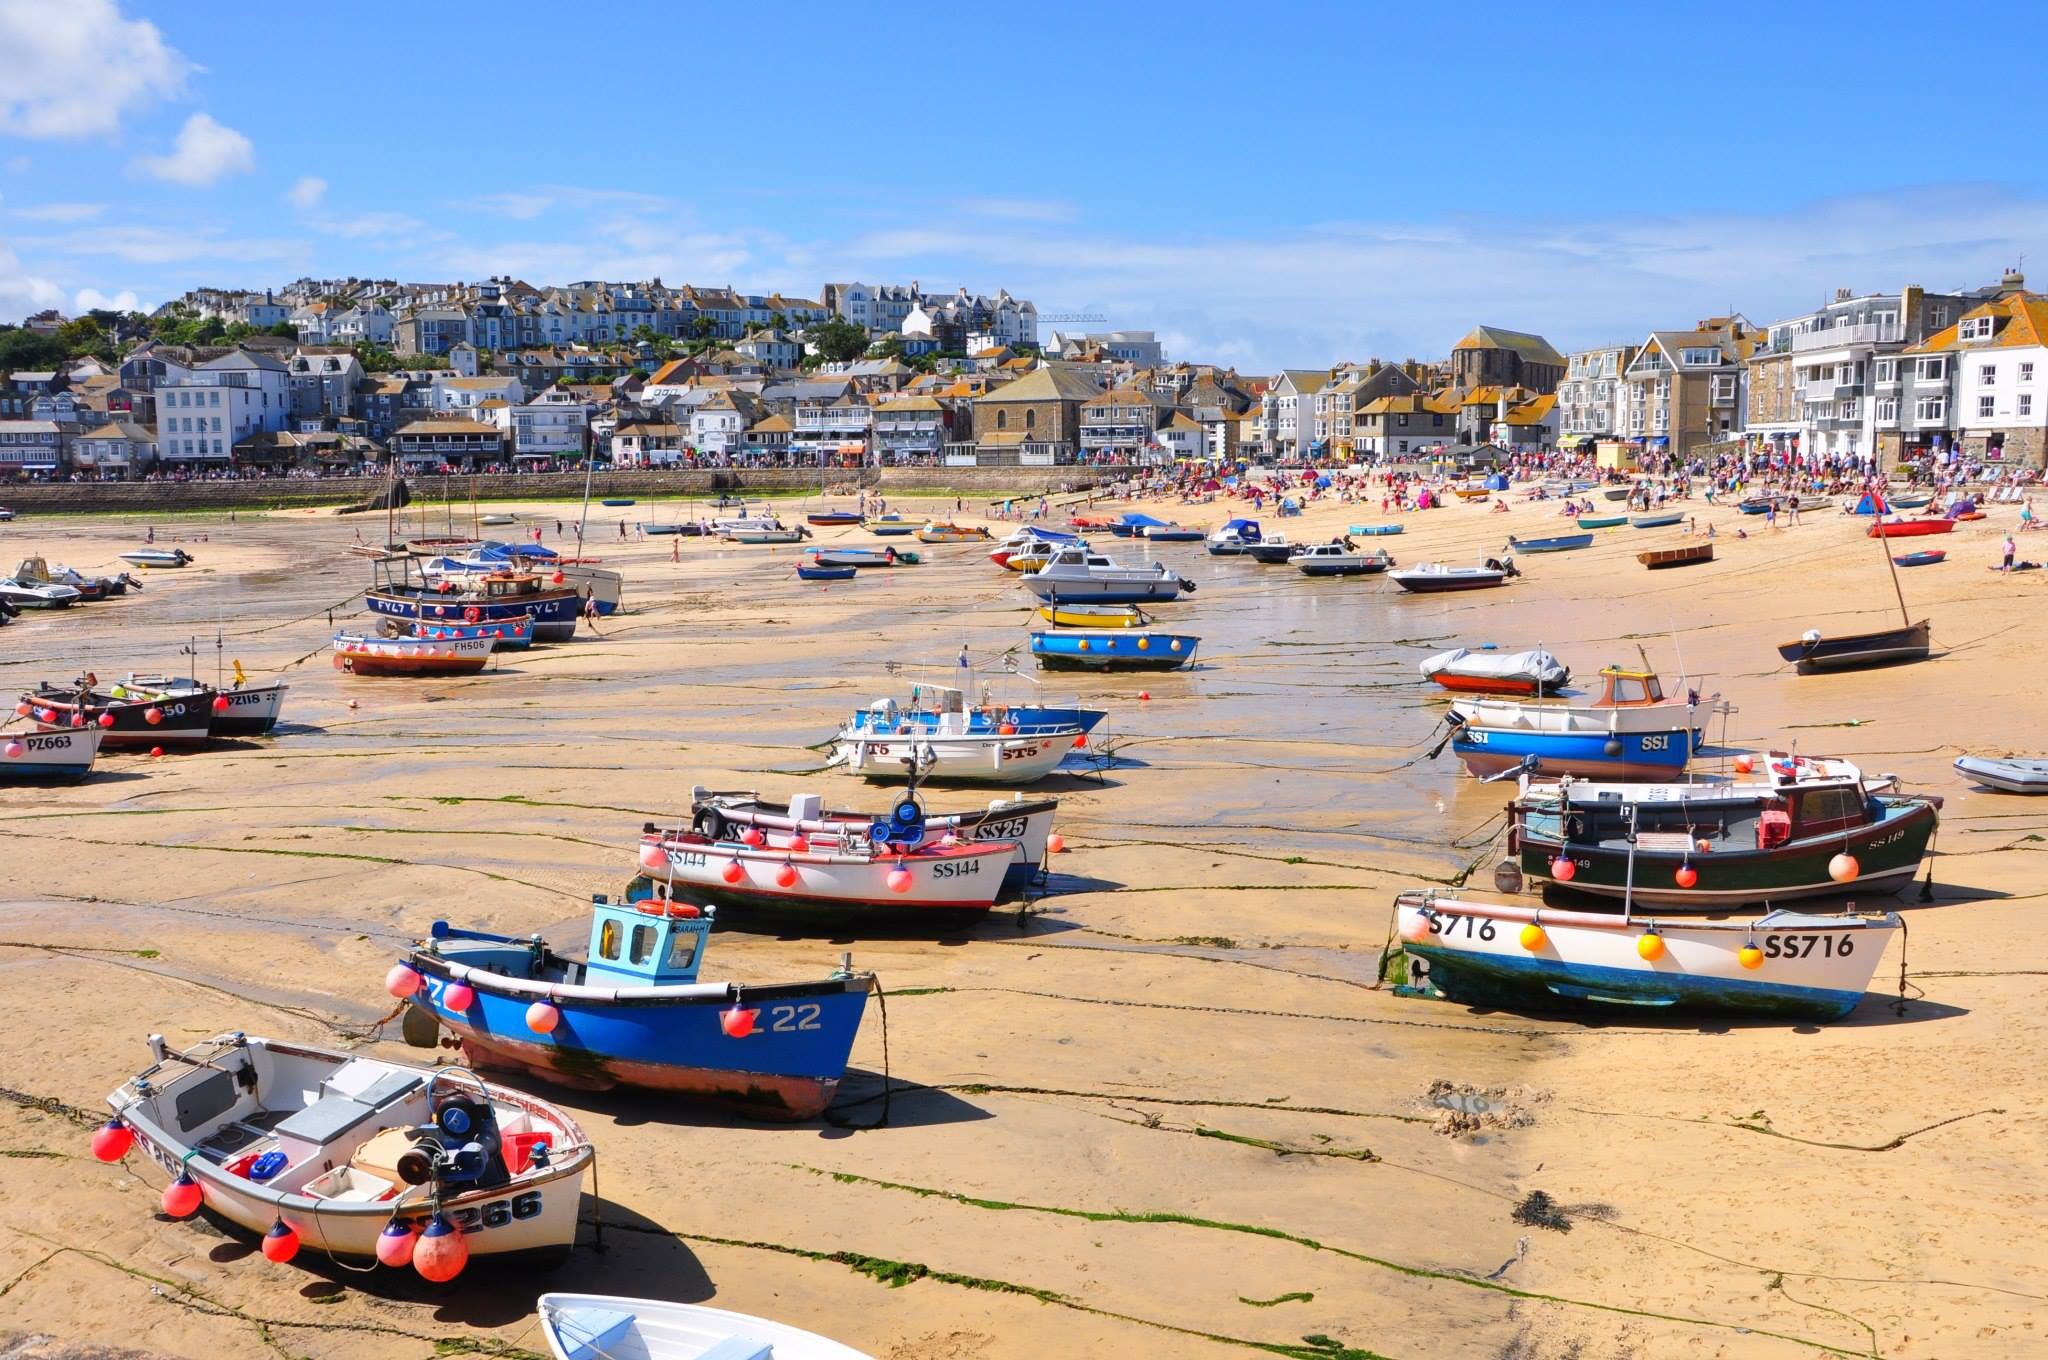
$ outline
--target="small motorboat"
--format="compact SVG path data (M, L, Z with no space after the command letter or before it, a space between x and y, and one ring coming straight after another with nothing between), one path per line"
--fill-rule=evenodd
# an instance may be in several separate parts
M807 549L807 553L818 566L842 566L860 568L885 568L903 565L919 565L922 559L917 552L898 550L892 547L882 550L867 548L821 548Z
M632 898L593 897L587 948L581 956L555 953L538 934L517 938L453 927L439 919L402 961L392 991L412 1007L404 1029L409 1042L431 1048L444 1028L459 1039L464 1062L477 1069L527 1073L579 1089L640 1088L729 1105L752 1117L794 1121L816 1118L830 1104L845 1069L875 978L846 968L821 980L748 984L699 978L713 923L711 911L663 894ZM543 1031L532 1025L529 1010L537 1003L554 1009L553 1024Z
M707 1306L603 1295L548 1293L539 1296L537 1307L541 1331L554 1360L873 1360L870 1356L823 1337L779 1323Z
M1201 529L1172 523L1143 526L1136 535L1150 542L1201 542L1207 536Z
M1446 716L1452 749L1471 775L1482 778L1534 767L1550 774L1619 779L1665 779L1684 770L1703 741L1707 718L1726 706L1689 695L1684 703L1667 699L1655 674L1641 669L1609 667L1601 669L1602 691L1591 703L1554 704L1495 698L1457 699Z
M1953 532L1957 521L1951 518L1905 519L1900 518L1880 517L1866 529L1867 536L1874 538L1891 538L1934 535Z
M742 545L764 545L797 543L811 536L804 526L778 527L743 527L724 530L720 535L731 543Z
M1353 536L1391 536L1403 534L1405 526L1397 523L1376 525L1354 524L1347 526L1347 533Z
M2031 758L2003 758L1964 756L1954 761L1954 767L1960 774L1982 786L2002 792L2031 795L2048 793L2048 760Z
M917 531L916 536L921 542L932 544L985 541L994 537L987 528L980 526L965 526L947 522L929 522Z
M1024 586L1042 601L1056 604L1063 601L1099 604L1168 602L1195 590L1195 583L1160 562L1128 567L1077 543L1058 546L1044 567L1024 576Z
M1538 553L1573 551L1590 547L1594 540L1594 535L1589 532L1584 534L1557 536L1524 540L1510 536L1506 545L1513 552Z
M968 708L964 691L953 687L922 684L912 687L912 706L904 710L890 697L856 711L835 736L832 763L874 782L899 782L909 779L1020 785L1033 782L1053 772L1106 715L1102 710L989 705Z
M481 526L501 527L516 523L516 517L509 513L495 512L478 515L477 523Z
M130 585L142 590L141 582L127 572L112 576L92 576L62 565L51 567L42 556L32 556L22 560L13 577L16 582L32 585L65 585L77 590L84 601L91 602L126 593Z
M96 724L75 730L0 733L0 783L74 781L88 776L105 734Z
M875 536L886 537L911 536L917 532L919 526L915 522L903 520L899 515L889 514L877 519L872 519L864 522L865 529Z
M1492 495L1494 490L1485 486L1472 487L1452 487L1452 493L1461 500L1468 501L1484 499Z
M337 630L332 641L334 669L359 676L453 676L475 674L484 669L496 646L495 640L487 637L447 639L412 637L389 638Z
M1612 515L1610 516L1582 516L1577 518L1576 523L1581 530L1594 530L1624 525L1630 522L1630 517L1626 515Z
M1713 542L1706 541L1677 548L1645 551L1637 554L1637 560L1647 568L1653 570L1667 569L1710 562L1714 560L1715 547Z
M182 548L146 548L119 554L120 559L140 567L166 569L181 568L196 560Z
M854 566L818 565L799 563L795 569L799 579L808 581L839 582L853 580L858 576L858 568Z
M0 601L17 609L55 609L68 608L85 600L84 594L75 587L53 583L38 583L12 578L0 579Z
M1123 514L1110 520L1106 526L1113 536L1124 538L1142 537L1146 529L1155 526L1166 526L1167 522L1146 514L1133 512Z
M1632 527L1639 529L1666 527L1682 523L1685 517L1682 511L1632 516L1629 521Z
M1245 544L1241 554L1251 557L1255 562L1266 565L1286 564L1293 554L1300 550L1300 545L1292 543L1283 533L1263 537L1260 541Z
M1126 671L1163 671L1179 669L1192 663L1200 639L1196 636L1126 629L1031 632L1029 648L1043 670Z
M1438 593L1504 586L1510 578L1521 575L1512 562L1489 559L1484 564L1476 566L1453 566L1441 563L1428 563L1413 567L1389 572L1387 576L1404 590L1415 593Z
M1925 619L1896 627L1855 634L1825 636L1817 629L1810 630L1797 641L1780 644L1777 649L1783 661L1795 663L1799 674L1865 668L1926 659L1930 652L1930 622Z
M1810 914L1775 909L1753 920L1659 920L1647 917L1484 902L1434 890L1403 892L1397 899L1397 931L1410 961L1409 986L1464 1005L1636 1015L1648 1009L1791 1020L1839 1020L1859 1005L1888 945L1903 927L1897 914Z
M1360 552L1346 544L1339 542L1303 546L1289 559L1289 563L1308 576L1359 576L1384 572L1395 565L1395 561L1383 548L1370 553Z
M210 737L216 690L187 680L153 686L140 682L159 677L131 677L131 681L102 687L90 673L67 687L44 682L22 698L39 730L49 732L98 728L106 748L175 746L202 743Z
M185 1217L201 1208L265 1239L265 1255L287 1261L302 1245L339 1257L413 1266L431 1280L451 1280L473 1257L524 1252L565 1255L575 1242L583 1184L596 1154L578 1124L561 1108L520 1091L485 1083L463 1068L425 1069L355 1053L230 1033L175 1052L157 1035L148 1041L153 1063L107 1097L115 1119L95 1137L95 1154L115 1161L133 1145L177 1181L165 1193L166 1212Z
M133 673L109 690L112 695L128 700L147 699L174 704L193 695L210 692L213 696L208 706L210 736L216 738L266 735L276 726L289 685L282 681L252 684L237 660L231 685L222 689L205 686L193 678Z
M1449 691L1526 697L1555 692L1569 683L1570 670L1549 653L1540 649L1509 653L1461 648L1436 654L1419 664L1422 676Z
M829 510L807 513L806 520L808 524L821 527L833 527L857 525L863 523L863 516L856 510Z
M1919 509L1930 505L1934 499L1933 493L1916 493L1889 497L1889 504L1896 509Z
M1039 617L1060 627L1084 629L1126 629L1148 626L1152 620L1143 610L1135 605L1109 606L1040 605L1036 612Z
M1208 550L1211 555L1243 555L1249 546L1260 541L1261 533L1259 522L1255 519L1239 517L1232 519L1208 536Z
M1937 564L1945 560L1945 550L1934 549L1911 552L1894 556L1892 560L1898 566L1913 567Z

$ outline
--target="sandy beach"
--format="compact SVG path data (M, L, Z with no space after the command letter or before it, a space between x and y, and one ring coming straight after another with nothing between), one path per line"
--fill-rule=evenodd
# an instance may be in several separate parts
M590 549L625 574L627 609L571 643L533 649L466 680L370 681L331 669L329 623L358 622L368 565L344 549L384 520L312 511L155 521L198 560L129 596L0 628L5 693L86 671L214 673L217 659L293 686L277 734L170 757L110 753L81 785L1 789L0 997L0 1332L177 1357L544 1356L532 1299L545 1289L657 1296L772 1316L891 1360L1016 1360L1046 1356L1487 1358L2028 1357L2048 1354L2046 1020L2034 936L2048 807L1971 787L1949 768L1957 754L2043 754L2035 643L2048 572L1991 573L2015 506L1939 540L1947 562L1899 574L1912 615L1933 620L1937 658L1911 667L1799 678L1774 649L1812 627L1844 632L1898 621L1891 578L1860 520L1830 510L1777 529L1695 499L1679 505L1718 536L1713 564L1651 574L1634 554L1695 541L1674 529L1605 529L1589 551L1524 557L1509 589L1420 598L1380 578L1320 580L1182 543L1154 548L1200 587L1158 616L1203 638L1196 669L1135 677L1038 676L1025 649L1030 597L976 545L919 546L925 563L823 587L794 578L798 550L618 535L619 519L675 519L678 505L593 510ZM814 748L856 707L953 674L962 648L999 697L1063 696L1106 708L1110 771L1049 779L1065 840L1044 899L944 938L718 932L705 972L752 981L824 976L845 950L881 980L835 1112L843 1124L763 1125L642 1095L558 1092L600 1150L575 1257L554 1272L476 1269L450 1286L303 1257L278 1267L217 1223L160 1216L161 1173L142 1156L103 1166L86 1149L108 1091L147 1062L146 1035L185 1045L229 1029L432 1061L400 1041L383 972L436 918L580 947L590 894L624 886L643 821L675 822L695 785L882 801ZM1857 905L1901 910L1910 925L1853 1017L1831 1026L1537 1017L1396 996L1377 982L1396 893L1461 880L1489 894L1507 794L1428 754L1444 703L1415 665L1436 649L1546 646L1581 674L1639 659L1733 703L1728 744L1843 756L1946 798L1930 891ZM1326 501L1264 527L1304 542L1398 517L1397 560L1466 563L1571 523L1515 491L1508 514L1471 503L1404 515ZM0 553L108 571L145 529L134 519L28 518L0 527ZM1212 529L1245 507L1116 503ZM512 535L575 520L577 506L517 504ZM1492 1112L1461 1119L1438 1097L1480 1092ZM883 543L857 528L817 530L821 543ZM973 789L932 793L938 809L980 806ZM2048 559L2048 535L2025 534L2019 555Z

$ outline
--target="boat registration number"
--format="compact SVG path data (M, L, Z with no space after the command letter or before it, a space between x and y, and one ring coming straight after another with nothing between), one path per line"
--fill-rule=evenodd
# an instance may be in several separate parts
M15 739L22 741L28 751L45 751L68 750L73 744L73 737L67 733L40 735L24 735Z
M1489 918L1464 916L1434 908L1425 908L1420 913L1428 923L1430 933L1448 938L1458 934L1462 922L1463 933L1466 937L1489 941L1496 939L1497 931L1494 921Z
M1851 935L1836 936L1821 934L1785 934L1767 935L1763 942L1763 952L1766 958L1805 959L1819 951L1824 958L1847 957L1853 954L1855 941Z
M671 850L665 852L671 868L701 868L708 867L708 857L704 852Z
M1645 735L1640 738L1640 749L1646 752L1651 751L1664 751L1670 749L1670 736L1666 735Z
M981 858L957 861L940 861L932 866L933 878L947 879L979 875L982 867Z
M1033 757L1039 754L1042 748L1034 743L1034 745L1003 750L1002 757L1005 761L1015 760Z
M1010 841L1021 840L1026 830L1027 819L1020 817L995 821L985 822L975 828L971 839L978 841Z

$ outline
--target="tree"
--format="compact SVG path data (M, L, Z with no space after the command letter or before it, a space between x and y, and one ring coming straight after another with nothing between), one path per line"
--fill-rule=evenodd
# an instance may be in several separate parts
M810 327L803 335L807 343L814 346L822 359L833 362L847 362L859 358L867 351L869 342L865 329L842 318L835 317Z
M59 337L16 327L0 328L0 373L19 370L40 371L55 369L70 356Z
M76 358L89 356L105 359L113 358L113 347L99 321L89 315L68 322L58 330L57 339L64 346L67 357Z
M354 345L354 353L365 372L389 372L397 370L400 366L399 358L387 348L364 340Z
M710 316L699 314L692 319L691 332L693 338L700 340L710 339L716 336L717 324Z

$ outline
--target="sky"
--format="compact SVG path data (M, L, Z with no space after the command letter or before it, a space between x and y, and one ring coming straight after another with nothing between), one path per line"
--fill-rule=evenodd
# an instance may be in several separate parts
M1439 356L1476 323L1537 331L1563 349L1629 339L1734 309L1761 323L1809 310L1836 290L1963 289L1988 284L2023 257L2048 286L2048 136L2036 108L2048 5L1707 6L1243 4L952 6L631 4L256 4L235 0L0 0L0 322L46 307L154 306L195 286L265 288L308 274L451 282L507 273L535 284L650 278L817 298L824 281L905 282L1030 298L1043 313L1104 317L1068 329L1155 329L1172 356L1264 372L1348 360Z

